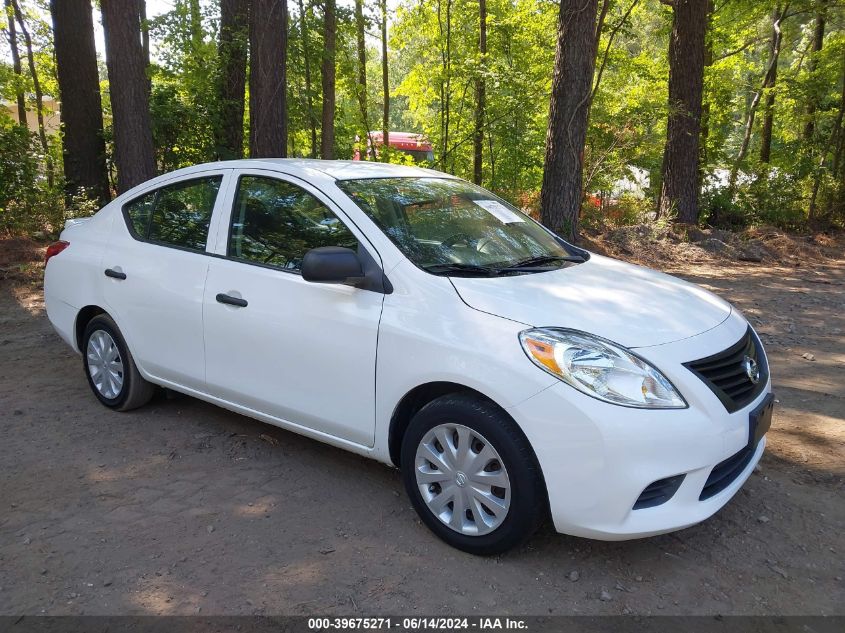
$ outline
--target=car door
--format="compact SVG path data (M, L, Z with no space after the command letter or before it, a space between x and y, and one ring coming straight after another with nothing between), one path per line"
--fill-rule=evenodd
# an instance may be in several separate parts
M210 258L207 253L208 243L213 214L226 175L230 170L197 174L170 182L146 192L123 205L123 220L114 222L110 244L103 262L106 276L104 294L108 309L118 324L139 366L158 382L176 385L199 391L205 390L202 314L203 291Z
M379 262L377 252L329 199L304 181L273 172L241 171L232 182L226 205L232 210L226 226L220 222L217 255L210 263L204 299L206 377L210 394L293 425L366 446L374 445L376 347L383 294L339 284L316 284L305 281L300 274L302 259L309 249L325 245L364 248Z

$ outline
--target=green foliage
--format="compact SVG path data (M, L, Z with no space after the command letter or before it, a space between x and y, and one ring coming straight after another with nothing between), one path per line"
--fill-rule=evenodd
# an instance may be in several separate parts
M796 175L773 170L769 173L758 174L739 185L732 196L726 187L721 187L705 192L702 198L703 220L715 227L733 230L740 230L750 225L770 225L796 230L804 227L807 220L806 202L809 192L801 187L809 183L803 183Z
M311 153L311 124L318 128L320 119L320 68L322 45L318 22L309 3L303 2L304 14L297 13L291 20L289 29L288 50L288 81L290 96L288 103L288 110L290 155L308 157ZM306 60L308 65L310 86L306 86ZM314 150L318 152L319 142L319 135ZM289 0L289 8L293 6L295 0Z
M44 230L55 232L63 226L64 212L60 190L48 186L43 170L44 158L37 136L3 116L0 122L0 234L21 233L31 233Z
M653 219L654 210L650 200L624 192L619 198L607 200L589 196L582 208L581 224L585 229L595 231L602 231L612 228L649 223Z
M795 0L782 24L783 40L775 86L761 96L774 96L771 162L759 161L763 105L757 106L748 152L737 162L745 125L769 62L774 0L735 0L715 3L707 37L712 56L705 70L704 111L701 159L701 222L732 228L764 223L797 229L813 223L845 225L845 136L840 117L845 54L845 4L828 1L827 29L821 52L811 52L814 21L822 0ZM472 176L476 80L484 78L487 98L483 128L483 184L531 213L539 207L559 6L553 0L487 0L488 53L478 54L478 0L402 0L391 8L389 27L390 130L422 133L434 144L434 167L466 178ZM610 0L597 47L597 77L584 156L584 226L597 229L651 221L659 186L667 119L668 46L673 10L655 0ZM173 0L166 11L148 21L153 57L150 69L150 106L158 170L165 171L214 159L213 133L220 110L217 96L219 4L216 0ZM379 3L365 0L367 59L366 121L358 102L356 34L351 2L338 6L335 157L348 158L364 147L366 130L381 130L383 107ZM313 125L319 149L322 98L320 68L324 51L321 0L288 0L288 154L309 157ZM89 214L94 207L79 195L62 211L61 197L46 185L43 151L7 121L2 124L2 231L58 226L64 215ZM33 41L38 72L45 95L57 95L47 0L22 0ZM0 62L0 96L9 103L23 90L32 109L32 81L25 63L23 75L15 76L7 62ZM651 176L643 187L632 192L621 183L635 170ZM111 150L110 107L104 70L102 89L107 141ZM385 149L377 160L408 163L407 155ZM60 173L60 137L53 137L50 152ZM735 188L728 187L726 175L734 167L739 174ZM804 133L809 120L814 123L811 136ZM306 88L306 64L310 73L310 93Z
M555 4L533 0L488 0L488 53L483 61L478 52L478 3L443 0L406 1L400 5L393 28L391 44L397 52L395 62L403 76L394 93L406 100L408 110L402 118L404 130L424 133L434 143L436 164L439 169L467 177L472 174L472 140L475 126L474 81L483 75L487 92L483 176L484 184L513 200L523 191L538 188L542 175L546 123L558 9Z
M667 51L671 14L666 10L657 10L647 2L640 2L623 23L624 16L631 2L616 2L608 13L599 46L598 67L607 51L608 59L592 105L585 158L585 191L598 192L612 190L615 182L627 176L629 165L651 172L653 181L659 175L666 129L666 86L668 79ZM620 25L611 49L607 48L612 30Z
M157 166L163 172L211 160L214 155L213 131L217 114L216 101L217 46L216 41L219 17L217 8L191 0L177 0L173 9L151 20L149 25L151 36L156 42L156 61L149 69L151 81L150 107Z
M430 0L405 0L397 14L392 43L402 61L402 80L395 91L408 100L407 122L436 141L438 167L465 177L471 175L472 81L483 71L489 89L484 184L515 201L537 194L542 178L549 87L556 34L556 5L538 0L492 0L488 3L490 52L483 68L477 55L477 4ZM843 170L831 174L834 137L843 71L843 6L830 2L825 42L821 53L808 53L817 1L806 0L793 6L785 23L775 100L771 165L760 164L759 150L762 107L758 108L750 149L739 167L744 184L732 191L710 188L702 194L702 222L713 221L737 227L763 222L792 227L806 225L815 181L819 180L817 207L830 216L841 209ZM672 11L656 2L621 0L610 3L598 46L597 69L606 61L591 107L584 171L584 191L612 201L597 208L586 195L583 213L587 226L602 226L643 220L658 194L667 115L668 45ZM739 0L715 4L708 36L713 62L705 68L705 113L701 171L703 179L730 169L736 161L749 106L767 68L775 1ZM650 172L652 183L637 195L619 194L619 183L633 167ZM810 98L818 100L813 139L802 138ZM451 65L444 64L446 7L451 6ZM442 115L450 110L449 142L444 142Z

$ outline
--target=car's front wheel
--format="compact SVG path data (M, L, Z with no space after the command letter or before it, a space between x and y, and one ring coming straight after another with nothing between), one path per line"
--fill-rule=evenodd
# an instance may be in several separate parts
M438 398L421 409L412 420L403 438L401 457L401 465L405 486L414 506L424 523L443 540L456 548L475 554L496 554L510 549L531 535L543 519L546 508L545 490L537 460L526 438L509 416L493 403L468 394L453 394Z
M145 405L154 394L154 386L142 377L115 322L108 315L102 314L91 319L84 331L82 348L85 373L90 387L100 402L106 406L121 411L126 411Z

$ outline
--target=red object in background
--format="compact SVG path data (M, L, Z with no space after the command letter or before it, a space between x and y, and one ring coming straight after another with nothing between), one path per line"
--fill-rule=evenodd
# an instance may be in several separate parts
M45 265L53 256L57 255L67 248L70 244L68 241L59 240L49 245L46 250L45 257Z
M388 144L390 148L410 154L417 160L433 160L433 146L423 135L416 133L389 131ZM367 155L372 157L375 148L375 155L378 156L378 149L383 146L383 131L371 131L366 139ZM356 149L352 160L362 160L360 149Z
M594 194L589 194L589 192L586 196L586 203L591 205L598 209L600 209L602 205L602 201L600 197Z

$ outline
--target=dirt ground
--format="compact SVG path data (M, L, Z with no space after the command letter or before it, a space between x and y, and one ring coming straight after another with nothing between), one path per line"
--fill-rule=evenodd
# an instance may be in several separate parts
M720 513L702 524L674 534L636 541L607 543L557 535L548 525L523 547L498 558L478 558L451 549L433 537L417 519L402 488L398 471L187 397L159 397L141 410L119 415L99 406L86 384L79 359L56 337L43 312L37 248L0 240L0 614L536 614L845 614L845 259L789 260L786 265L737 263L696 256L661 263L673 272L713 290L738 306L760 331L770 356L778 404L764 460L743 489Z

